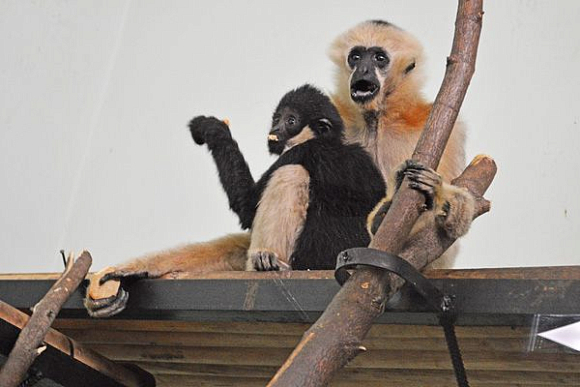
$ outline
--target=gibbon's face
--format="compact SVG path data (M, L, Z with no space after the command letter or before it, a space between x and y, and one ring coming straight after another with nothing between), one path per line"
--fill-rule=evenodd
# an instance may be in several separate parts
M275 112L272 119L272 128L268 136L268 146L270 153L277 154L281 154L293 146L313 138L314 134L304 121L303 117L295 109L288 107L283 107Z
M422 48L419 42L409 33L387 22L378 20L371 20L359 24L337 37L332 44L329 51L329 56L337 67L338 93L342 98L349 98L351 102L364 110L379 110L384 108L385 99L395 91L404 90L409 87L414 90L418 90L422 82L421 71L415 70L416 64L422 63Z
M350 95L353 101L358 104L363 104L367 103L375 98L381 90L381 86L386 76L389 67L390 59L387 52L383 48L376 46L369 47L361 46L355 46L349 52L347 58L347 64L351 71L350 80Z

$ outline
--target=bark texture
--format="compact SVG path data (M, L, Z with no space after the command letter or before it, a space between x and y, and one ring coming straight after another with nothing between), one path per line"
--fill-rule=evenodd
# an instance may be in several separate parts
M70 296L78 287L87 274L92 262L92 258L88 252L84 251L78 259L69 258L66 268L60 279L52 286L43 299L36 304L27 325L23 328L6 362L0 371L0 386L7 387L16 387L21 383L30 367L38 355L46 348L43 344L44 339L59 311Z

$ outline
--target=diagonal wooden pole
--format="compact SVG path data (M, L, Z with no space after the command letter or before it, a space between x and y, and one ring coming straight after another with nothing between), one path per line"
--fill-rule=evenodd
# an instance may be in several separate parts
M361 268L355 272L338 293L320 318L304 335L301 341L267 386L273 387L316 386L326 386L335 373L365 349L361 344L376 317L382 313L386 302L402 285L403 281L380 270ZM459 0L452 51L448 58L445 78L412 158L431 168L436 168L446 145L475 68L475 62L483 15L482 0ZM401 255L419 268L438 257L453 241L439 236L432 230L428 230L424 240L432 239L433 251L415 250L415 254L405 254L405 241L420 214L419 208L424 200L423 196L403 183L395 196L391 207L373 239L370 247ZM495 173L495 163L491 159L483 157L475 159L462 175L463 180L458 180L480 198L479 203L483 203L481 197L491 182Z
M50 327L63 305L78 287L87 274L92 262L92 258L88 252L84 251L78 259L74 260L71 254L68 260L65 271L49 290L43 299L37 303L27 324L22 330L6 362L0 371L0 387L15 387L20 385L26 373L38 355L46 348L43 344L44 339Z

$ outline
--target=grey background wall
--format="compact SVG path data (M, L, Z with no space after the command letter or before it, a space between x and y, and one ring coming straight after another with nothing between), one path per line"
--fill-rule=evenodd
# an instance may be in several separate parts
M330 92L333 88L332 67L325 53L329 43L339 33L365 19L384 18L413 33L424 43L429 61L425 94L433 99L443 78L445 58L450 50L456 1L250 1L246 2L138 1L30 1L0 0L0 204L0 272L32 272L61 271L58 249L92 251L95 269L148 252L192 241L203 241L238 230L236 219L230 212L208 152L192 143L185 124L193 115L210 114L229 118L233 132L257 177L272 161L264 144L270 116L279 98L291 88L310 81ZM498 161L499 173L487 196L493 200L493 212L479 219L463 242L455 267L562 265L579 263L580 249L580 151L580 75L580 2L576 1L487 1L477 69L461 114L469 129L468 157L487 152Z

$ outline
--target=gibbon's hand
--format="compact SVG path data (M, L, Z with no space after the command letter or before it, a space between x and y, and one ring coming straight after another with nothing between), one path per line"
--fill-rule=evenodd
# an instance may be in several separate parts
M189 126L192 137L196 144L201 145L206 143L210 148L223 140L231 140L232 138L228 125L224 122L214 117L198 116L190 120Z

